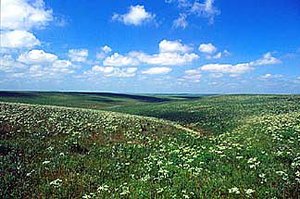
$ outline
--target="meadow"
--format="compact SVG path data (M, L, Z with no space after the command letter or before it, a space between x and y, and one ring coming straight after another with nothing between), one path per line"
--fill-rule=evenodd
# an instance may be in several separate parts
M0 92L0 198L7 198L300 198L300 96L296 95L139 95L102 93Z

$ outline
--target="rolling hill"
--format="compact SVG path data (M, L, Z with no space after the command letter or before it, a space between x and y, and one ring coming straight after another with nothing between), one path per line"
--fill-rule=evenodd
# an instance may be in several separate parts
M63 198L67 197L78 198L273 198L299 198L300 166L300 111L299 96L261 95L245 95L211 96L183 99L171 99L175 96L155 97L169 99L164 101L140 102L135 98L133 103L102 106L102 110L93 109L79 103L78 107L86 108L62 107L63 103L73 101L70 106L77 105L73 97L63 93L66 99L59 104L59 100L45 105L5 102L0 102L0 148L1 194L5 198ZM7 101L17 100L21 102L28 100L27 96L9 96ZM115 99L120 97L110 96Z

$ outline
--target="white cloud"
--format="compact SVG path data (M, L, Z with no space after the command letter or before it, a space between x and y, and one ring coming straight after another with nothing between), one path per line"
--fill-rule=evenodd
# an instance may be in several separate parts
M1 32L0 36L1 46L1 47L6 48L32 48L32 47L40 45L40 41L31 33L24 30L12 30L14 31L9 31Z
M94 73L100 72L105 74L109 74L113 72L114 71L114 67L109 67L111 66L105 67L96 65L92 67L91 71L96 72Z
M275 74L271 74L267 73L269 74L265 74L259 77L259 79L274 79L283 77L283 75L277 74L273 75Z
M105 77L133 77L136 75L137 67L119 68L108 66L104 66L94 65L90 70L86 71L83 73L83 77L94 78L99 75L101 75Z
M2 70L8 74L8 78L17 78L32 79L30 78L42 80L51 79L58 79L63 77L68 74L71 74L75 72L75 68L70 61L66 60L55 60L52 62L45 62L41 63L37 62L31 62L26 65L17 61L15 61L12 57L8 55L5 60L1 63L0 70Z
M101 50L105 53L109 53L113 50L108 46L106 45L102 47Z
M29 68L28 72L28 76L35 78L40 78L45 77L46 73L46 72L43 68L42 66L38 65L33 65Z
M63 60L59 59L55 54L49 53L42 50L30 50L19 55L16 59L11 55L5 55L1 57L0 67L0 71L4 71L6 74L6 78L11 79L19 78L28 79L48 80L51 79L59 79L69 74L73 74L78 67L74 65L68 60Z
M272 56L273 55L269 52L265 54L264 54L262 58L257 60L253 62L251 62L251 64L257 66L263 65L267 65L278 64L282 62L278 59Z
M24 74L23 72L25 78L32 78L41 80L52 79L59 79L69 74L75 73L74 68L71 62L67 60L57 60L52 63L48 65L46 65L34 64L29 67L28 71L24 71Z
M192 50L189 46L183 44L179 41L177 40L173 41L163 40L159 43L159 49L161 53L172 52L177 52L184 53L189 51Z
M222 73L241 74L249 71L252 70L252 66L248 63L243 63L234 65L228 64L208 64L201 66L201 70L204 71L214 72L221 73Z
M85 62L87 60L88 54L88 50L86 49L71 49L68 51L68 55L71 60L71 61L76 62Z
M104 59L108 54L112 52L112 51L111 47L110 47L106 45L102 47L101 46L101 51L100 52L96 54L96 58L99 59Z
M115 73L113 73L109 76L122 77L132 77L136 75L137 68L133 67L128 67L130 68L116 68L114 72Z
M139 64L139 61L135 58L130 56L126 56L116 53L115 53L109 57L106 58L103 62L104 66L135 66Z
M70 61L66 60L57 60L53 62L51 68L52 71L65 74L72 73L74 72L73 69L74 68L72 63Z
M41 79L45 80L46 79L59 79L65 76L66 75L74 73L74 67L70 61L66 60L57 60L55 61L49 65L46 66L37 64L31 65L28 70L24 74L26 75L25 78L30 78Z
M184 13L180 13L179 17L173 21L173 27L177 28L181 28L184 29L188 26L187 15Z
M154 19L155 17L155 15L151 13L146 11L143 5L138 5L134 6L130 6L128 13L124 14L114 14L112 18L113 20L117 20L122 22L126 25L133 25L138 26L146 22L148 22Z
M1 30L28 30L32 28L39 28L44 27L47 23L53 19L52 13L52 9L46 9L43 0L27 1L29 0L1 0Z
M271 65L280 63L282 62L278 59L272 56L271 53L267 53L263 55L263 57L257 60L250 62L246 63L234 64L236 65L228 64L207 64L200 67L200 70L205 71L217 73L227 73L231 75L237 75L248 72L252 70L257 66L267 65Z
M172 69L168 67L153 67L151 68L150 68L146 70L142 71L142 74L153 75L162 74L166 74L172 71Z
M26 66L23 64L15 61L11 55L3 55L0 59L1 60L0 63L0 71L9 72L15 72L15 70L24 68Z
M46 51L40 50L32 50L30 51L22 54L18 57L18 61L27 64L45 64L55 62L53 61L57 60L57 56L54 54L44 52Z
M186 16L191 15L194 15L199 17L203 17L208 19L210 24L212 24L214 21L215 16L216 16L220 14L220 12L214 5L214 0L202 0L204 1L203 3L199 3L199 0L167 0L164 2L169 3L175 3L177 4L180 11L180 12ZM185 18L181 18L183 19L187 22L186 19L186 17ZM186 27L187 25L187 23L186 22ZM181 17L177 18L180 19L180 18Z
M230 55L230 53L226 50L225 50L222 52L218 52L218 50L216 46L215 46L211 43L202 43L204 44L200 44L198 50L203 53L205 54L205 58L208 59L220 59L222 57Z
M103 62L103 66L136 66L140 64L157 65L165 66L178 65L184 65L190 63L200 57L194 53L184 53L191 50L191 48L185 45L178 41L172 41L162 40L159 44L159 49L160 53L156 54L148 54L141 52L134 51L130 52L126 55L123 55L116 53L106 58Z
M153 65L171 66L180 65L184 65L190 63L195 60L199 58L199 56L193 53L186 53L182 54L176 53L162 53L150 55L142 53L137 53L137 58L143 63Z
M6 48L31 48L35 46L40 45L40 41L30 31L31 29L36 28L42 28L48 24L53 18L51 9L46 9L43 0L2 0L0 8L1 8L0 26L1 34L1 47Z
M217 48L211 43L202 43L204 44L200 44L198 49L199 49L200 52L208 54L212 54L216 52L217 50Z
M192 70L187 70L184 72L185 74L181 79L181 80L185 80L197 83L198 81L199 83L202 77L202 75L200 71L196 69L190 69Z
M226 56L228 56L231 54L226 50L222 51L224 52L218 52L212 55L207 54L205 57L207 59L219 59Z
M196 15L205 17L209 19L209 23L213 23L214 21L214 17L219 14L220 14L220 11L215 8L213 4L214 4L214 0L205 0L205 2L204 3L200 3L197 1L195 1L190 10L190 12L196 14Z
M28 76L33 78L40 79L59 79L69 74L73 74L75 71L75 67L70 61L66 60L55 60L54 62L50 63L47 65L35 64L30 66L28 73L27 71Z

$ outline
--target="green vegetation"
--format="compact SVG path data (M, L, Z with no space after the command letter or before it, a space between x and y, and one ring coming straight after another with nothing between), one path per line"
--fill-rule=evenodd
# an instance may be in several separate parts
M72 92L18 92L0 91L0 101L8 102L27 103L31 104L50 105L85 108L98 109L102 109L112 107L136 105L140 104L157 103L171 101L191 99L196 99L200 97L198 96L174 95L144 95L122 94L106 93Z
M138 115L150 116L160 118L177 122L190 128L201 130L204 129L208 132L211 132L215 134L221 134L232 130L240 125L250 117L256 116L260 116L263 114L281 114L295 112L300 112L300 96L296 95L229 95L227 96L213 96L203 97L199 99L186 101L172 101L167 103L139 105L137 104L133 106L111 107L110 110L128 113Z
M237 95L196 97L148 96L152 101L130 96L109 96L113 100L123 100L127 103L103 102L102 106L88 105L93 95L87 94L80 96L81 100L71 103L77 95L64 93L66 99L62 102L53 100L50 104L73 106L94 108L106 110L87 109L13 103L10 101L28 102L27 96L3 96L0 103L0 192L1 198L158 198L299 198L300 175L300 96L280 95ZM43 104L40 96L31 100Z

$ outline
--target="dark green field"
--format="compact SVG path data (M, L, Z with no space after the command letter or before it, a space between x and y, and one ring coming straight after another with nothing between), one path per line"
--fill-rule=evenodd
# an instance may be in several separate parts
M139 95L100 93L22 92L0 92L0 198L300 198L300 95L294 95Z
M147 104L152 104L156 103L176 101L189 100L199 99L202 95L153 95L142 95L126 94L104 93L78 92L18 92L0 91L0 101L24 103L46 105L52 105L72 107L89 108L98 109L102 109L121 106L127 106L131 105L134 106L140 104L142 105Z

